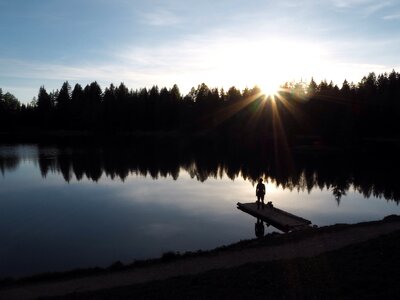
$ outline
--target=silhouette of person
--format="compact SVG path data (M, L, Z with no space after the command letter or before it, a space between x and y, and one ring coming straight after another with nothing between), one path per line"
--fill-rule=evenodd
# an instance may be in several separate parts
M264 222L258 218L257 217L257 222L255 224L255 234L257 238L260 238L264 236Z
M262 206L264 206L264 201L265 189L265 185L262 183L264 179L260 178L256 187L256 191L257 201L258 209L260 205L260 199L262 202Z

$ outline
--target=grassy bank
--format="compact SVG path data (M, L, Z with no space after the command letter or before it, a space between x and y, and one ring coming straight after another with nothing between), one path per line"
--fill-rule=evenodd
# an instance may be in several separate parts
M174 278L162 281L84 293L67 295L61 299L229 299L379 299L396 299L400 293L400 231L379 238L330 252L311 258L301 258L263 263L254 263L230 269L210 271L199 275Z

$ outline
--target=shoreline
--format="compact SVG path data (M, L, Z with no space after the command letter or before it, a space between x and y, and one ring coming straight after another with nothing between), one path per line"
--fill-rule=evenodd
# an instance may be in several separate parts
M131 139L132 142L142 139L150 139L161 140L168 139L188 141L211 140L219 141L223 140L230 141L267 141L268 144L273 143L281 144L282 140L269 136L262 136L261 138L253 135L245 135L234 133L223 133L216 131L187 131L183 130L149 131L123 131L85 130L54 130L28 129L26 130L0 131L0 140L5 142L18 143L40 143L44 142L55 143L78 142L98 142L121 141L126 142L126 139ZM366 148L375 149L376 147L395 148L400 149L400 137L396 135L388 136L358 136L350 137L346 135L340 136L330 140L320 135L297 135L290 140L288 145L293 148L299 151L308 151L312 149L320 151L339 148Z
M141 284L155 280L165 280L178 276L191 276L213 270L223 270L242 266L249 263L291 259L299 257L313 257L329 251L333 251L344 247L377 238L384 234L400 231L400 216L392 215L380 221L365 222L350 225L346 224L339 224L284 234L269 234L263 238L243 241L230 245L221 247L208 251L189 252L184 254L166 253L162 258L143 261L137 261L129 265L124 265L116 263L106 269L97 268L59 273L50 273L37 275L32 277L13 280L2 280L0 287L0 297L5 296L10 299L28 299L30 295L35 296L52 296L68 294L74 291L74 287L79 286L79 292L87 292L135 284Z

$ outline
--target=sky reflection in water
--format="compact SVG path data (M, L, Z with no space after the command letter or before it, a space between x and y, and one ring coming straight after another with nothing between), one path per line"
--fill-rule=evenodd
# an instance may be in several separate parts
M171 176L154 179L150 176L130 174L123 181L119 178L112 179L104 174L95 182L84 177L78 181L74 176L68 183L57 170L50 171L43 178L39 168L37 147L33 146L2 146L0 150L0 157L9 162L18 157L18 163L2 163L0 179L0 277L27 275L40 272L99 266L107 266L116 261L129 262L138 259L158 257L166 251L191 251L211 248L255 237L254 230L256 219L236 208L236 203L255 201L255 188L252 183L240 176L233 181L225 175L220 178L209 178L203 182L191 177L186 170L180 168L178 180L174 180ZM341 198L339 206L331 190L314 188L311 192L285 189L276 186L270 179L267 184L267 201L272 201L276 206L310 220L319 226L337 223L350 223L380 219L389 214L400 214L400 209L396 202L372 197L366 198L352 188ZM55 158L56 148L41 149L49 161ZM266 233L278 230L268 226Z

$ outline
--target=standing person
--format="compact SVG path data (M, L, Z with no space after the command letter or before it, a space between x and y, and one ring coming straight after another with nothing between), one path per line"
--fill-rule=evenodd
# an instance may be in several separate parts
M260 178L256 187L256 192L258 208L260 205L260 199L262 202L262 206L264 206L264 201L265 189L265 185L262 183L264 179Z

